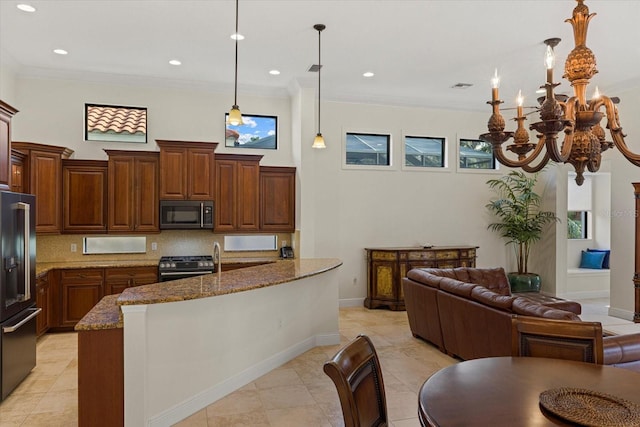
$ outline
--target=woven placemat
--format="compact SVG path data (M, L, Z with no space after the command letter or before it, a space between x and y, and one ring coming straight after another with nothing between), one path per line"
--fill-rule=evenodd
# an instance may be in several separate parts
M640 427L640 405L611 395L590 390L575 388L556 388L544 391L540 395L540 405L553 414L568 421L591 427Z

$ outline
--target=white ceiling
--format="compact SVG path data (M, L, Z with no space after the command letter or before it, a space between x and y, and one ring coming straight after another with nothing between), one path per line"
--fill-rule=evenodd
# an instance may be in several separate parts
M531 106L545 75L543 39L560 37L555 78L560 81L565 57L573 47L571 24L562 22L570 17L576 0L408 0L239 0L239 32L247 37L239 43L239 106L244 94L286 95L295 82L308 88L317 86L317 74L306 71L317 61L318 33L312 27L319 22L328 26L322 34L322 98L329 100L480 110L490 109L485 103L490 97L489 80L497 66L502 79L500 97L512 105L519 87ZM234 42L229 37L234 31L235 0L51 0L25 1L0 0L0 60L21 75L46 76L140 84L182 86L227 93L232 102L234 69ZM586 5L598 15L590 22L587 44L596 54L599 72L592 81L609 97L627 86L640 86L640 0L587 0ZM29 3L38 9L34 14L17 10L17 3ZM455 83L472 83L468 89L451 89ZM70 52L64 57L51 52L58 47ZM570 93L568 83L564 80L558 91ZM173 58L183 61L178 67L167 64ZM361 77L364 71L374 71L374 78ZM276 68L282 73L271 77L267 71Z

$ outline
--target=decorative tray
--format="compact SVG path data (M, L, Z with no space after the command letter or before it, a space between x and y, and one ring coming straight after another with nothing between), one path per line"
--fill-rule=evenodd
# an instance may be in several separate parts
M549 412L563 419L583 426L598 427L640 427L640 405L611 395L590 390L575 388L556 388L544 391L540 395L540 405Z

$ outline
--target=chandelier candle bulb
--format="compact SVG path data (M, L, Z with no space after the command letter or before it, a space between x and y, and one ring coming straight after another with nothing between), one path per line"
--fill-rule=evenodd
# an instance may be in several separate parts
M523 117L523 97L520 89L516 100L517 102L517 116L518 118Z
M500 79L497 72L497 69L495 69L494 75L491 80L492 94L492 101L495 101L494 102L498 100L498 91Z
M555 57L553 49L549 44L546 50L545 58L546 72L546 83L553 83L553 70L555 63Z

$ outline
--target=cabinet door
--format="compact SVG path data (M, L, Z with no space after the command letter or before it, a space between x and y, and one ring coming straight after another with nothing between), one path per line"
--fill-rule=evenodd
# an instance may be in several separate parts
M29 155L30 159L30 193L36 195L36 231L40 233L59 233L61 229L61 202L62 198L61 183L61 155L54 153L44 152L36 150L31 150Z
M63 232L70 233L105 233L107 229L107 162L100 161L64 160L63 165Z
M13 192L24 193L26 190L24 159L24 157L12 154L11 159L11 191Z
M236 226L236 220L237 204L235 199L235 195L237 186L236 169L236 161L216 160L216 202L214 214L215 218L215 224L214 228L216 232L229 231L235 230Z
M134 206L134 230L137 232L159 232L159 226L158 174L159 164L157 157L138 157L135 162L135 182L136 196Z
M123 267L106 269L105 274L105 294L113 294L120 293L129 287L139 286L141 285L157 283L158 279L157 267L153 266L147 267Z
M214 175L215 177L214 152L212 148L189 148L187 151L187 171L188 175L187 194L187 198L193 200L212 200L215 196Z
M371 261L371 298L377 300L387 300L394 301L396 298L395 291L397 280L397 262L377 261Z
M186 148L167 146L161 146L160 155L161 172L160 177L160 199L167 200L182 200L187 198L187 187L186 154Z
M37 335L39 336L46 332L50 328L51 296L48 275L44 275L36 279L36 306L42 310L37 317L36 328Z
M11 118L18 111L0 100L0 190L9 190L11 183L11 170L10 166L11 152Z
M108 189L108 228L110 232L127 232L134 230L134 200L135 192L133 187L134 179L134 159L130 157L109 156L108 171L108 178L109 182Z
M72 327L86 315L100 300L104 295L103 289L104 279L103 269L71 269L60 271L60 289L62 302L61 306L60 321L60 327Z
M295 168L260 167L260 231L285 232L295 232Z
M237 163L237 179L236 200L237 208L236 229L243 231L258 231L259 225L259 163L250 161L242 161Z

